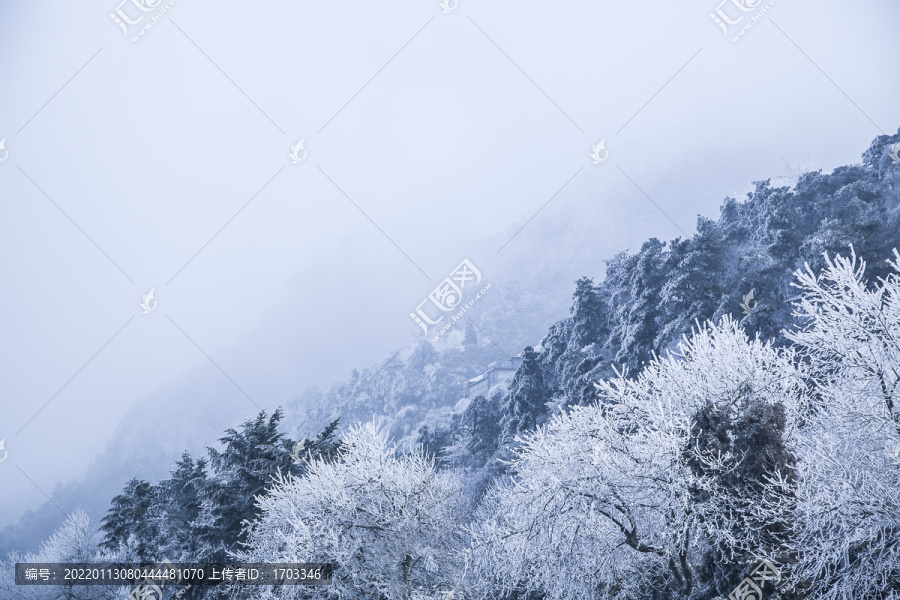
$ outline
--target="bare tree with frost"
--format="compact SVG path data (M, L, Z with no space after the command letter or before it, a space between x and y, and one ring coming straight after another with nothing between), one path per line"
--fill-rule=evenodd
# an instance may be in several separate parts
M748 337L732 319L725 317L719 325L707 324L683 340L677 353L650 361L636 378L622 371L616 378L598 384L599 400L591 406L577 406L521 440L512 466L517 476L490 491L469 555L469 567L475 579L502 590L542 591L549 600L646 597L649 589L668 588L673 595L688 598L697 593L696 569L713 547L746 557L760 554L756 533L746 527L757 516L753 510L741 510L743 489L733 483L748 458L735 444L702 444L703 432L697 425L701 414L736 420L753 406L778 407L785 440L796 428L807 397L804 379L790 351L773 348L771 344ZM756 493L781 494L757 481Z
M85 511L77 510L68 516L62 526L42 543L37 553L28 553L24 555L11 553L7 562L0 561L0 598L20 600L101 600L121 597L128 592L126 587L56 585L42 586L16 585L14 579L15 563L91 563L103 558L98 547L99 536Z
M314 460L308 463L306 476L280 478L267 495L257 498L262 515L249 528L247 560L263 562L330 562L335 564L334 583L329 586L286 586L267 597L369 598L388 600L406 600L435 597L436 591L453 589L459 549L467 544L460 526L464 523L462 484L456 473L436 469L433 459L421 452L402 454L374 424L353 427L342 440L346 448L336 460Z
M864 278L866 264L851 251L851 256L827 259L827 267L818 277L808 268L797 273L797 287L803 292L795 313L805 325L787 336L802 347L814 367L820 405L803 431L794 511L797 516L791 551L797 556L795 579L808 587L811 598L829 600L852 598L859 600L895 597L900 589L900 255L894 249L895 259L889 262L895 271L869 287Z

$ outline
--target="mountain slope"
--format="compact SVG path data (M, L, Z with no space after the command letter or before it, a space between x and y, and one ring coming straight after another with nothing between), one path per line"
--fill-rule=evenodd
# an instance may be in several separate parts
M518 375L539 378L544 402L534 402L533 386L526 386L531 399L516 397L522 387L512 389L503 406L533 406L532 423L546 422L552 407L586 403L594 397L594 382L614 376L614 366L634 370L654 355L673 348L695 323L732 314L746 330L783 345L783 329L793 322L791 301L798 294L791 284L794 272L808 263L816 273L825 267L823 254L847 253L851 240L858 255L868 257L870 282L888 274L892 248L900 245L900 168L889 156L892 145L900 142L900 133L876 138L862 157L862 164L839 167L828 175L819 171L801 175L794 186L772 187L769 180L757 183L744 202L727 197L717 221L699 217L695 236L665 242L650 238L637 253L620 253L607 263L605 279L597 285L585 278L576 283L570 317L553 324L541 342L536 359L541 368L529 376L524 362ZM508 426L502 434L511 440L519 431Z

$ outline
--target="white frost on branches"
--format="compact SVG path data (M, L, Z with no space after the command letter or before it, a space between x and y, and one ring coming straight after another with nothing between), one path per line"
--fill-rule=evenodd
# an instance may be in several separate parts
M701 327L681 343L678 354L654 359L635 379L625 374L599 385L600 400L592 406L575 407L523 439L512 465L517 475L508 485L499 485L489 494L484 523L475 534L470 567L475 573L507 589L544 590L549 599L630 598L647 594L647 573L667 573L670 581L687 598L693 591L695 553L704 543L719 542L752 552L752 531L744 538L735 535L731 514L707 515L703 512L727 506L730 498L716 486L718 479L688 465L690 461L704 465L710 473L723 473L740 463L740 457L717 455L698 449L692 438L692 421L704 405L729 414L751 400L784 406L788 432L797 428L805 397L803 380L791 355L757 339L751 341L732 319L724 318L721 324ZM700 505L692 501L697 490L707 491L714 500Z
M10 554L7 561L0 561L0 598L20 600L99 600L120 597L124 588L100 586L47 586L15 585L14 580L15 563L91 563L103 558L98 551L97 534L87 514L81 510L77 510L68 516L63 525L52 534L50 538L42 543L38 552L21 555L14 553Z
M280 599L311 592L317 597L410 599L426 595L432 598L437 589L451 589L457 550L467 544L460 528L464 501L460 479L455 473L437 470L433 461L422 452L401 455L374 424L353 427L343 439L347 450L335 461L312 460L305 476L280 478L268 494L257 499L263 515L250 526L246 560L258 562L330 562L335 564L334 584L330 586L283 586Z
M303 479L280 479L269 495L259 498L263 518L249 526L249 561L332 561L338 565L335 587L306 589L321 596L415 600L452 587L474 598L501 598L509 592L539 591L548 600L601 599L632 600L663 589L678 597L707 597L742 564L772 559L797 591L810 600L873 600L893 597L900 584L900 256L895 250L894 273L870 285L864 280L865 264L854 256L830 258L819 276L808 269L797 273L799 329L787 332L794 350L749 337L731 317L696 328L674 354L652 360L634 377L625 372L598 384L598 400L590 406L575 406L517 441L508 478L494 484L472 520L463 514L466 504L458 475L438 470L423 454L401 455L373 425L352 430L345 453L335 462L313 461ZM720 558L725 567L711 584L709 566ZM302 593L285 587L279 594Z
M808 268L797 273L802 294L796 314L807 324L788 336L803 348L814 366L821 406L801 433L802 449L795 508L797 516L792 549L799 558L795 576L813 582L813 598L825 600L883 598L886 590L900 586L900 466L896 459L900 435L900 287L900 256L895 249L895 261L888 261L896 272L868 287L864 278L865 264L854 255L828 260L826 270L818 277Z

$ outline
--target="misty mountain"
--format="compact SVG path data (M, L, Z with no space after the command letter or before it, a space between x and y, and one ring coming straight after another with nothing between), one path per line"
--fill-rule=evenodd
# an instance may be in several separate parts
M465 380L476 375L489 362L499 360L540 335L546 327L565 312L566 280L553 271L551 263L528 262L529 276L542 278L543 286L530 290L525 281L490 276L491 269L484 270L492 285L486 297L466 313L466 323L477 323L477 344L463 343L466 327L461 321L434 345L425 341L412 320L405 316L416 304L397 310L408 323L411 341L377 364L362 368L348 381L339 381L323 392L312 387L281 399L254 392L257 382L276 376L271 371L281 369L286 380L297 366L291 348L305 345L314 338L290 320L297 306L286 301L238 345L225 351L215 359L241 386L240 390L210 363L197 367L128 409L102 452L91 461L83 478L47 490L58 507L48 501L22 515L17 522L0 530L0 557L12 550L35 550L64 520L63 512L82 508L95 522L103 516L110 500L132 476L153 482L167 477L171 464L186 451L197 457L224 430L240 419L252 417L261 407L272 411L280 404L285 408L285 426L295 439L315 434L337 408L346 408L355 419L370 420L376 413L396 418L398 436L416 432L428 411L445 420L447 408L458 401ZM242 359L275 338L294 337L284 342L278 362L259 369L242 364ZM306 278L298 278L289 298L302 296ZM393 411L405 410L399 418ZM430 364L428 376L422 372ZM348 417L341 424L351 424Z
M696 321L733 314L745 328L783 343L781 330L791 323L792 273L806 262L821 269L823 252L843 252L851 241L859 254L868 257L873 278L886 273L883 262L898 243L900 224L895 173L886 149L898 136L879 136L864 154L862 164L801 175L794 186L773 187L769 181L758 182L744 201L727 197L717 220L699 218L696 236L664 242L651 238L635 253L622 252L607 262L600 257L579 261L584 271L607 274L598 284L584 277L576 284L569 317L550 324L565 309L558 304L562 285L550 262L534 263L531 278L547 285L540 292L524 283L495 283L492 300L475 306L470 313L473 327L457 328L436 346L418 339L377 365L361 369L325 391L310 388L285 405L285 424L294 440L314 434L338 414L343 427L378 417L395 438L424 442L445 453L460 435L467 404L458 405L465 381L480 372L488 363L516 353L544 336L521 367L511 393L494 399L493 411L512 407L531 412L529 424L542 423L560 407L585 403L592 397L594 381L613 375L613 364L635 369L653 355L672 348ZM134 475L152 481L165 477L172 462L185 450L198 456L206 444L232 423L234 413L256 413L244 397L211 368L195 374L130 410L104 455L95 460L85 480L55 489L52 497L65 510L82 507L96 520L103 515L110 498ZM59 525L62 515L49 502L4 530L2 551L33 549ZM522 420L503 419L507 439L522 427ZM752 290L751 311L746 315L740 305Z
M531 407L533 424L544 422L555 407L585 404L594 399L594 382L615 376L614 368L635 370L654 356L673 349L696 324L730 315L747 331L784 345L784 330L794 323L792 302L799 294L793 284L794 272L808 264L816 273L826 267L824 255L847 254L851 243L858 256L868 257L868 276L872 283L889 274L892 249L900 245L900 173L889 155L890 147L900 139L900 134L877 137L862 156L862 164L839 167L827 174L817 171L801 175L793 186L772 187L769 180L758 182L744 201L727 197L717 220L698 218L696 235L664 242L654 238L646 241L637 253L622 252L606 263L606 277L597 284L585 277L576 283L569 317L552 325L541 341L533 360L522 363L519 375L539 382L523 391L512 390L505 404ZM509 426L504 435L510 440L519 430Z

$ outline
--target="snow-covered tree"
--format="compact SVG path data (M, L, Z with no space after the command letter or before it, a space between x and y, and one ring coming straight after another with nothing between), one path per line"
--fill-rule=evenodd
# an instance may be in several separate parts
M608 309L605 305L596 286L591 279L583 277L577 281L571 308L573 329L571 336L570 345L580 350L589 345L603 341L609 335L608 322Z
M170 474L170 478L159 482L156 488L155 499L149 510L149 517L154 523L154 529L158 532L156 553L158 557L174 561L190 562L199 555L200 545L195 525L201 511L203 494L208 482L206 475L206 463L204 459L194 460L187 451L183 453Z
M726 434L726 444L699 444L698 414L705 413L739 420L756 406L777 407L782 432L773 443L781 446L797 426L806 400L805 382L789 350L777 350L769 343L749 337L727 316L720 324L700 327L671 356L653 359L636 378L624 373L598 385L600 397L596 404L573 407L522 440L512 465L516 475L509 483L496 486L488 495L482 524L476 530L469 558L475 578L506 590L541 591L550 599L625 598L645 597L647 590L667 588L679 598L698 593L695 570L712 547L745 558L767 552L757 546L757 532L751 528L755 515L741 495L748 493L729 476L740 472L747 456L735 430ZM756 466L774 476L785 466L758 459ZM779 493L756 485L753 493Z
M94 562L101 558L98 542L98 535L85 511L77 510L69 515L61 527L48 539L42 543L37 553L11 554L8 561L0 561L0 597L4 600L93 600L112 599L122 589L102 586L20 586L14 584L14 573L15 563L87 563Z
M512 379L509 386L509 391L501 407L501 438L510 441L520 434L534 429L546 411L545 405L550 399L544 384L539 354L529 345L522 353L522 361Z
M209 463L212 472L199 497L201 504L195 524L202 546L198 559L222 561L244 541L243 522L259 515L254 500L255 495L263 493L277 473L288 472L292 467L292 444L279 430L279 423L283 414L280 408L267 417L265 411L260 411L255 419L244 421L239 430L228 429L220 440L224 448L221 452L208 447Z
M156 543L158 533L155 524L148 514L156 498L156 490L149 482L132 478L125 486L121 494L114 497L100 528L104 535L100 548L117 555L120 561L149 562L157 558Z
M246 560L261 562L331 562L336 566L333 585L301 589L288 586L271 593L281 598L291 598L310 593L316 597L339 598L409 599L432 595L440 586L454 586L458 552L465 544L460 526L464 517L460 478L453 471L437 470L433 460L423 452L402 454L373 423L363 426L354 426L343 439L344 449L335 460L315 459L308 462L305 477L279 477L269 493L256 499L261 517L248 526Z
M498 459L498 455L506 451L500 448L500 407L505 391L498 387L490 397L477 396L470 401L464 410L454 422L450 432L454 441L445 449L445 462L460 470L463 476L466 495L474 505L478 503L491 484L507 465Z
M796 580L810 582L810 598L829 600L852 598L859 600L893 597L900 591L900 255L894 249L895 259L889 262L894 271L871 286L864 280L866 264L857 258L851 247L851 257L826 258L827 268L817 277L809 267L796 273L803 296L797 305L797 315L805 325L787 336L802 347L814 367L820 404L802 433L801 458L796 489L796 517L791 551L797 556Z
M88 516L84 511L78 510L68 516L63 525L46 541L42 545L39 552L40 562L54 562L58 563L71 562L89 562L97 556L98 548L95 532Z
M459 466L479 468L485 465L488 460L497 450L501 431L500 426L500 403L503 397L498 390L489 398L480 394L471 400L462 414L453 432L457 436L453 444L449 446L447 451L448 459L451 463Z

